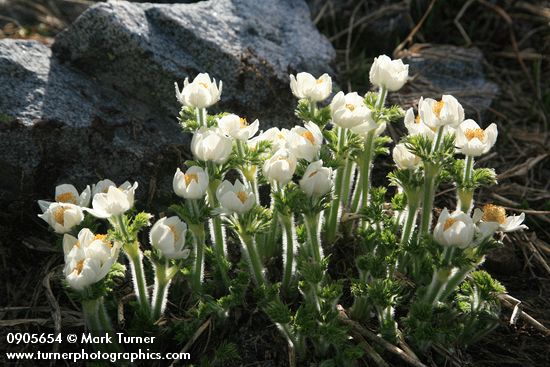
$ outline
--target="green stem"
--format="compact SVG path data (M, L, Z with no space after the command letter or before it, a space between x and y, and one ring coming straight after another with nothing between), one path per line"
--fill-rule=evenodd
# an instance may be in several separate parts
M284 243L285 247L284 252L285 253L284 260L284 268L282 282L282 286L283 290L288 291L290 287L295 268L294 255L294 244L296 236L295 231L294 221L292 214L289 216L281 216L281 221L283 225L284 229Z
M444 129L443 125L442 127L437 128L437 133L435 142L433 147L432 152L436 152L439 148L441 141L443 137Z
M350 201L349 198L353 181L352 175L354 170L355 170L355 166L354 162L350 160L346 160L345 168L344 169L344 173L343 184L341 189L340 196L342 198L341 202L344 207L348 207L347 206Z
M387 89L384 87L380 87L380 88L376 105L376 108L380 110L383 106L384 106L387 94Z
M365 149L361 164L361 182L362 188L361 207L366 208L368 204L370 184L370 175L371 165L374 153L375 130L374 129L368 133L365 144Z
M279 237L279 233L280 229L279 222L280 213L278 211L275 206L274 194L278 192L281 193L284 189L279 187L277 183L274 181L271 183L272 187L271 205L272 215L269 230L265 239L265 243L263 251L263 256L266 260L271 257L275 255L275 246Z
M230 283L227 268L225 262L226 251L225 248L225 237L220 217L216 216L210 219L209 224L210 230L214 241L213 248L214 255L223 283L226 288L229 288ZM207 191L207 195L209 203L212 208L217 208L219 204L215 195L215 188L212 180Z
M424 175L423 196L422 209L422 214L420 232L419 240L427 234L428 234L431 226L432 213L435 187L435 183L438 171L436 166L435 166L430 163L424 162L424 166L425 170Z
M408 210L406 222L402 233L401 244L406 244L409 240L411 236L412 230L414 226L416 220L418 207L418 203L409 202L408 206Z
M357 212L361 198L362 186L362 176L359 168L358 171L356 175L355 184L350 212L353 213Z
M88 329L93 335L98 336L104 333L104 329L101 325L98 315L99 311L99 299L94 299L90 300L82 300L82 309L86 325Z
M204 261L205 235L205 231L203 222L198 224L189 224L189 227L193 235L194 241L194 263L192 271L191 287L195 293L201 293L203 277Z
M314 260L318 263L320 263L323 256L322 249L319 237L320 213L315 213L317 214L304 215L308 242L310 246L310 250Z
M466 213L470 212L473 200L473 189L469 189L473 186L472 181L474 158L471 156L466 156L465 168L464 173L463 184L463 188L459 188L458 191L460 210Z
M106 310L103 297L99 298L98 317L100 324L105 331L110 334L114 334L112 324Z
M453 293L458 286L466 277L473 269L469 267L465 267L460 269L459 269L449 277L439 297L439 300L443 301Z
M170 281L167 276L166 272L167 266L167 261L164 263L160 263L156 264L155 269L155 285L153 295L152 315L152 319L155 321L159 319L164 309L166 303L167 293L168 288Z
M131 265L131 269L134 282L134 287L138 301L142 309L148 313L149 313L149 308L148 295L146 281L142 263L143 255L141 251L137 242L133 244L128 244L126 247L126 251L129 261Z
M337 167L336 172L334 191L335 195L331 203L330 207L328 211L328 216L326 221L327 225L326 230L326 237L328 242L331 243L335 240L337 232L340 208L340 203L342 198L339 196L343 182L344 176L344 169L341 167ZM345 132L343 128L337 126L338 134L338 150L337 154L340 156L344 150L345 144Z
M206 109L204 108L197 108L196 111L197 117L197 121L199 125L199 127L207 127L206 118Z
M264 268L257 250L254 238L250 235L240 231L238 234L245 253L248 259L256 285L260 286L267 284L264 276Z

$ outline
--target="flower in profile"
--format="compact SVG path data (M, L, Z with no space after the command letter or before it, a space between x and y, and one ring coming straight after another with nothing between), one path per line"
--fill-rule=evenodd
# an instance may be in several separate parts
M478 227L483 230L484 226L488 225L488 224L494 227L493 232L497 230L504 232L511 232L521 230L528 229L527 225L522 224L525 219L525 213L515 216L507 216L506 211L503 207L492 204L485 204L482 209L477 208L474 210L473 219L475 223L478 223Z
M189 256L190 250L185 247L186 243L187 225L176 216L170 217L163 217L156 222L151 229L150 234L150 242L153 247L158 249L162 254L162 256L168 259L184 259Z
M114 245L107 240L107 235L99 234L95 235L87 228L83 228L78 234L78 239L66 233L63 238L63 247L65 258L65 264L64 274L69 285L76 290L82 290L88 286L97 282L105 277L118 257L119 247Z
M415 116L413 107L411 107L406 111L404 119L404 123L409 135L411 136L420 135L425 136L431 139L433 139L435 135L434 129L431 128L425 124L419 114ZM423 98L421 97L418 105L419 109L423 102Z
M401 59L393 60L389 57L385 55L381 55L375 58L369 73L369 77L372 84L378 87L383 87L390 91L396 91L402 88L408 79L409 65L404 64Z
M313 102L319 102L325 100L332 92L332 81L330 76L326 73L322 75L317 79L309 73L301 72L295 76L290 74L290 87L293 94L300 99L307 99Z
M280 129L276 127L272 127L272 128L260 133L257 137L250 139L247 143L250 148L254 149L259 142L263 141L267 141L271 143L271 150L274 152L280 149L287 147L287 139L290 131L284 128Z
M456 146L462 154L474 157L479 156L488 152L492 148L496 141L498 133L496 124L492 123L485 130L481 129L477 123L473 119L468 119L461 123L458 128L456 134Z
M243 214L249 211L254 206L256 201L252 188L247 186L243 185L241 181L237 179L234 184L226 180L221 183L217 190L216 195L219 202L222 208L229 213Z
M210 106L219 101L222 90L222 84L221 80L217 86L215 78L211 80L207 73L199 73L190 84L187 77L184 81L184 86L181 92L176 82L175 84L176 96L178 101L184 106L198 108L205 108Z
M422 122L432 129L437 129L444 126L449 125L454 128L458 127L464 120L464 110L463 108L456 98L450 95L443 95L441 100L439 101L429 98L424 99L420 105L419 103L419 112Z
M339 92L334 97L330 105L333 122L337 125L343 128L352 128L372 119L371 110L365 105L363 97L359 96L356 92L345 94L343 92Z
M393 160L399 169L413 169L419 166L421 162L421 158L417 156L409 151L405 145L401 143L395 146L392 153Z
M259 128L259 121L256 119L252 124L248 124L246 119L234 114L228 114L218 119L218 126L223 133L234 138L238 140L245 141L251 138L256 134Z
M264 176L271 181L276 181L282 187L292 180L297 164L297 160L294 154L286 148L281 148L273 156L264 163L263 170Z
M321 131L315 123L309 121L304 124L305 127L297 126L291 129L287 137L288 147L298 159L305 159L310 162L317 159L323 140L323 136Z
M471 217L461 211L455 211L451 215L445 207L441 213L433 233L434 235L434 239L440 244L446 246L455 246L462 249L472 246L476 228Z
M75 204L54 202L49 204L43 214L37 215L49 224L55 232L61 234L69 232L73 227L81 223L84 218L82 208Z
M107 193L108 189L111 186L115 186L116 188L116 184L112 181L108 179L104 179L97 182L97 183L92 185L92 197L96 195L98 193Z
M124 213L133 207L135 191L139 184L136 182L132 185L128 182L126 182L119 187L113 186L109 186L106 193L101 192L94 195L92 202L92 209L86 209L89 213L98 218L108 218L120 215Z
M201 161L211 161L217 164L224 164L228 159L232 150L232 139L224 134L219 128L208 128L202 127L194 133L191 144L191 149L194 156Z
M173 189L177 196L187 199L199 199L203 198L208 188L209 180L208 176L204 169L198 166L191 166L184 174L178 167L173 179Z
M322 196L330 192L333 183L332 180L332 176L333 172L331 168L323 167L323 160L319 160L309 164L302 178L299 182L301 189L305 192L307 196L317 198Z

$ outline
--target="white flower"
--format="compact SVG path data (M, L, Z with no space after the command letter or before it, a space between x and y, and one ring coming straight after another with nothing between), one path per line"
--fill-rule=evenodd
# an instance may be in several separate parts
M103 179L105 180L101 180L96 184L92 185L92 197L96 195L98 193L107 193L108 189L111 186L115 186L116 188L116 184L112 181L108 179Z
M211 161L217 164L222 164L226 162L230 155L232 150L232 139L224 134L219 128L208 128L202 127L194 133L191 144L191 149L194 156L201 161Z
M228 135L236 139L240 140L245 141L249 139L257 133L259 126L259 121L256 119L253 123L249 125L246 119L234 114L230 114L222 117L218 120L218 126L224 134Z
M409 135L411 136L420 135L425 136L431 139L433 139L435 135L434 129L431 128L425 124L422 120L420 114L415 117L413 108L409 108L406 112L404 119L404 123ZM419 102L419 109L423 102L422 96Z
M260 134L255 138L251 139L247 142L249 147L254 149L259 141L269 141L271 144L271 150L275 152L280 149L287 147L287 138L289 133L289 129L280 129L276 127L273 127Z
M419 113L423 122L430 128L435 129L448 125L455 128L464 121L464 112L463 108L456 98L450 95L443 95L440 101L428 98L423 100L422 104L419 105Z
M60 234L68 232L75 226L81 223L84 218L82 208L76 205L67 203L59 203L55 202L49 204L49 205L43 214L37 215L51 226L55 232Z
M487 153L495 143L497 138L498 133L496 124L492 123L485 130L481 129L477 123L473 119L468 119L461 123L458 128L456 134L456 146L462 154L474 157Z
M310 162L318 158L318 156L323 140L322 132L316 124L310 121L304 124L305 127L297 126L291 129L287 136L287 146L294 154L299 159L305 159Z
M310 74L302 71L295 76L290 74L290 85L293 95L300 99L308 99L314 102L319 102L324 100L332 93L332 81L330 76L326 73L317 79Z
M80 206L81 207L86 207L89 205L91 198L91 190L88 184L85 189L80 195L74 186L70 184L62 184L55 187L55 202L62 203L68 203ZM39 200L38 203L42 211L45 212L51 203L50 201Z
M264 163L263 168L264 176L271 181L276 181L279 185L283 186L292 180L297 164L297 160L293 153L285 148L281 148L271 158Z
M476 228L471 217L461 211L455 211L451 215L445 207L439 217L438 222L434 230L434 239L440 244L446 246L455 246L462 249L466 248L472 245Z
M370 70L369 77L372 84L379 87L384 87L389 91L396 91L402 88L402 87L406 82L408 78L409 65L404 64L401 59L393 60L389 57L385 55L375 58Z
M183 198L190 199L199 199L203 198L208 188L209 180L207 173L201 167L193 166L189 168L184 174L178 167L173 179L173 189L176 194L177 195Z
M299 182L301 189L310 197L319 197L328 193L332 187L332 168L323 167L323 160L319 160L309 164L302 178Z
M65 264L64 273L67 281L72 288L76 290L82 290L88 286L97 282L104 278L108 273L118 256L118 247L114 247L111 243L106 240L107 235L95 235L87 228L83 228L78 235L78 239L66 233L63 239L63 245L65 257Z
M99 218L109 218L113 216L121 215L131 208L133 208L135 191L139 185L136 181L132 186L129 182L125 182L121 187L109 186L106 193L101 192L94 195L92 202L92 209L85 209L92 215Z
M219 202L223 209L230 213L234 213L243 214L249 211L255 205L255 197L251 187L247 187L242 184L240 180L236 180L234 186L230 181L224 180L217 189L216 195Z
M190 250L185 248L187 229L187 225L176 216L170 217L163 217L156 222L151 229L150 234L150 242L152 246L160 250L163 256L168 259L184 259L189 256Z
M350 130L364 138L366 138L368 134L374 130L376 130L375 133L376 136L380 135L384 131L386 127L386 123L384 122L377 124L372 117L372 114L368 114L363 122L358 125L351 127Z
M363 97L359 96L356 92L345 94L343 92L339 92L334 97L330 105L331 112L334 124L335 124L343 128L351 128L366 122L370 119L372 119L371 114L371 110L365 105Z
M392 153L393 160L399 169L413 169L419 166L421 159L417 156L409 151L403 142L395 146Z
M221 80L218 87L215 79L211 79L207 73L199 73L190 84L187 77L184 81L184 86L182 91L180 92L178 85L175 83L176 96L178 101L182 104L189 107L204 108L209 107L219 101L222 90L222 84Z
M473 219L482 229L484 224L490 224L495 226L493 232L497 230L504 232L511 232L521 230L528 229L527 225L522 224L525 218L525 212L517 216L506 216L506 212L503 207L491 204L485 204L482 209L477 208L474 210Z

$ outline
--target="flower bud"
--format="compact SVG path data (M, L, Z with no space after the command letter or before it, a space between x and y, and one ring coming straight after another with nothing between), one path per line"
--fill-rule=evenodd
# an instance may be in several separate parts
M207 73L201 73L196 76L192 83L189 83L188 78L185 78L183 90L180 92L178 85L175 83L176 96L178 101L183 105L188 107L203 108L209 107L219 101L222 90L222 84L221 80L217 87L215 78L211 80Z
M177 196L187 199L199 199L203 198L208 188L209 180L207 173L201 167L195 166L190 167L184 174L178 167L173 179L173 189Z
M187 225L176 216L171 217L163 217L156 222L151 229L150 234L150 242L153 247L158 249L162 254L162 256L168 259L180 259L189 257L190 249L185 249L187 229Z
M391 60L387 55L382 55L376 58L375 58L370 70L369 77L372 84L378 87L383 87L390 91L396 91L402 88L402 86L406 83L408 76L409 65L404 64L401 59Z
M255 197L251 187L247 187L242 184L240 180L236 180L235 184L231 184L231 182L224 180L217 189L216 195L219 202L223 209L229 213L243 214L249 211L255 204Z
M309 164L299 184L302 190L310 197L318 198L330 192L333 183L332 178L333 173L331 168L323 167L323 163L322 159Z
M194 133L191 144L191 149L193 154L198 160L205 161L211 161L217 164L222 164L227 161L232 151L232 139L224 134L219 128L205 128L203 127Z
M290 74L290 85L293 95L300 99L307 99L313 102L319 102L325 100L332 93L332 81L329 75L325 73L317 79L310 74L302 71L295 76Z

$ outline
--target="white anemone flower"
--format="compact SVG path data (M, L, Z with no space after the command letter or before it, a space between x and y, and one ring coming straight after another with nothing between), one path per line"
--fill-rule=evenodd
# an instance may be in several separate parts
M332 177L333 173L332 168L323 167L323 160L319 160L309 164L302 178L299 182L301 189L305 192L307 196L317 198L329 193L333 184Z
M456 98L450 95L443 95L441 100L439 101L429 98L424 99L422 103L419 106L419 113L423 123L427 125L430 128L434 130L444 126L448 125L454 128L458 127L464 120L464 110L461 104L457 100Z
M403 63L402 59L393 60L389 57L385 55L381 55L375 58L370 70L369 75L370 80L373 85L386 88L389 91L396 91L402 88L403 85L407 82L409 71L409 65Z
M305 127L297 126L291 129L287 137L287 146L294 154L299 159L304 159L310 162L317 159L323 140L323 134L317 125L310 121L304 124Z
M88 228L84 228L78 233L78 239L66 233L63 239L63 247L65 255L65 263L64 273L67 281L72 288L76 290L81 290L103 279L107 274L118 257L119 248L113 245L107 240L107 236L99 234L95 236Z
M525 219L525 213L515 216L507 216L506 211L503 207L492 204L485 204L482 209L477 208L474 210L473 219L482 229L484 224L491 224L496 226L495 231L497 230L503 232L512 232L520 230L528 229L527 225L522 224Z
M496 141L498 133L496 124L492 123L484 130L472 119L468 119L461 123L458 128L456 134L456 146L463 155L476 157L486 153L492 148Z
M249 211L254 206L256 201L255 196L251 187L243 185L241 181L237 179L234 184L226 180L221 183L217 190L216 195L221 206L226 212L231 213L243 214Z
M269 159L263 164L263 172L265 177L272 181L276 181L281 187L291 181L296 169L297 164L297 160L294 154L289 150L285 148L281 148Z
M404 122L406 128L410 136L420 135L425 136L431 139L433 139L435 135L434 129L431 128L424 123L421 118L419 114L415 116L413 108L409 108L405 113ZM423 100L422 97L419 102L419 106L422 104Z
M234 138L238 140L245 141L251 138L258 132L259 126L259 121L256 119L252 124L248 124L246 119L234 114L230 114L222 117L218 119L218 126L223 133Z
M186 242L187 224L179 219L176 215L171 217L163 217L156 222L151 229L150 234L150 242L153 247L158 249L166 259L184 259L188 257L191 249L185 248Z
M173 179L173 189L177 196L187 199L199 199L203 198L208 188L209 182L208 174L203 168L196 166L191 166L184 174L178 167Z
M472 246L476 228L471 217L461 211L456 211L450 214L446 208L440 214L437 225L434 229L434 239L440 244L446 246L453 246L463 249Z
M364 104L364 98L360 96L355 92L344 94L343 92L339 92L334 97L330 105L333 123L343 128L350 128L355 127L365 122L370 118L372 119L371 114L371 110Z
M395 163L399 169L412 169L416 168L420 165L421 161L420 157L410 152L404 144L400 143L395 146L392 152L392 156Z
M276 127L272 127L267 130L260 133L257 137L250 139L247 143L251 149L255 149L258 142L263 141L267 141L271 143L271 151L275 152L280 149L287 148L287 144L288 136L290 131L284 128L280 129Z
M295 76L290 74L290 87L293 94L300 99L307 99L313 102L319 102L325 100L332 92L332 81L330 76L326 73L317 78L310 74L302 71Z
M67 203L76 205L82 207L86 207L90 204L91 196L91 189L89 185L79 194L77 189L73 185L69 184L62 184L55 187L55 202L62 203ZM51 203L50 201L39 200L38 203L42 211L45 212Z
M175 84L176 96L178 101L183 105L189 107L202 108L206 108L214 104L219 101L222 90L222 84L221 80L217 86L215 78L211 80L209 75L206 73L199 73L190 84L187 77L184 81L184 86L181 92L176 82Z
M49 205L43 214L37 215L49 224L55 232L61 234L69 232L73 227L81 223L84 218L82 208L73 204L52 202Z
M211 161L217 164L222 164L227 161L232 151L232 139L224 134L219 128L208 128L202 127L194 133L191 143L191 149L194 156L201 161Z
M129 182L126 182L119 187L113 186L109 186L106 193L101 192L94 195L92 202L92 209L86 209L89 213L98 218L109 218L113 216L121 215L133 207L134 203L135 190L137 189L139 183L135 182L132 186Z

